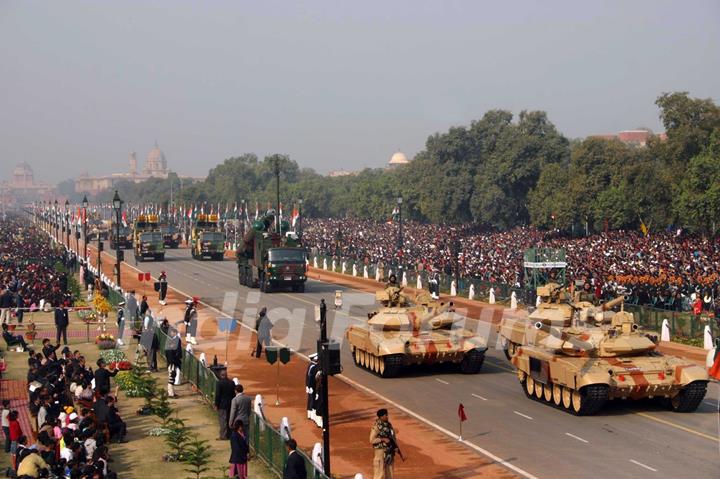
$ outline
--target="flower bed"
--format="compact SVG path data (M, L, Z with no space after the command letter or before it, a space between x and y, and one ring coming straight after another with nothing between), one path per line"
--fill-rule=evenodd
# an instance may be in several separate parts
M116 368L122 371L128 371L132 369L132 365L129 361L123 360L124 361L110 362L108 368L112 370Z
M124 352L118 349L112 349L108 350L100 352L100 357L106 361L106 363L110 363L117 362L125 360L125 356Z
M96 342L98 349L103 350L107 350L115 348L116 344L115 340L100 340Z

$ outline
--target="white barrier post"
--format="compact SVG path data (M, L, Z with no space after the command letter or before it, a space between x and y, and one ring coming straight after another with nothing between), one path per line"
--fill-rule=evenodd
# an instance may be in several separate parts
M475 291L474 284L471 284L469 289L469 293L468 297L470 300L474 300L475 296Z
M517 296L515 291L512 291L511 296L511 308L512 310L516 310L517 308Z
M665 342L669 342L670 340L670 330L669 323L668 319L663 319L661 333L661 341Z

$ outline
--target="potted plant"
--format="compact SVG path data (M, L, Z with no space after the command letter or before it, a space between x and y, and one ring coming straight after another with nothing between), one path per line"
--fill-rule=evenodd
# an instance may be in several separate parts
M25 335L25 338L30 341L34 341L36 337L37 333L36 328L36 326L32 321L28 323L27 328Z

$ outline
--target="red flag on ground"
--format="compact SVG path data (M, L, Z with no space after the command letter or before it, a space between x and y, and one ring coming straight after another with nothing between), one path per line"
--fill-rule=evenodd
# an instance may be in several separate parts
M708 374L716 379L720 380L720 354L717 354L714 361L713 366L709 369Z
M458 409L458 415L461 422L463 422L467 420L467 417L465 413L464 407L462 403L460 403Z
M142 282L144 278L144 274L142 273L138 273L138 281Z
M151 279L151 274L150 272L146 272L144 275L145 282L146 281L150 281Z

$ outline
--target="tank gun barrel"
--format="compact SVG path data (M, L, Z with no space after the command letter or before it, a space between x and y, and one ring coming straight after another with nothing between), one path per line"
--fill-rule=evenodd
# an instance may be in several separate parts
M624 296L619 296L601 305L601 310L603 311L607 311L618 305L622 304L624 302L625 298Z

